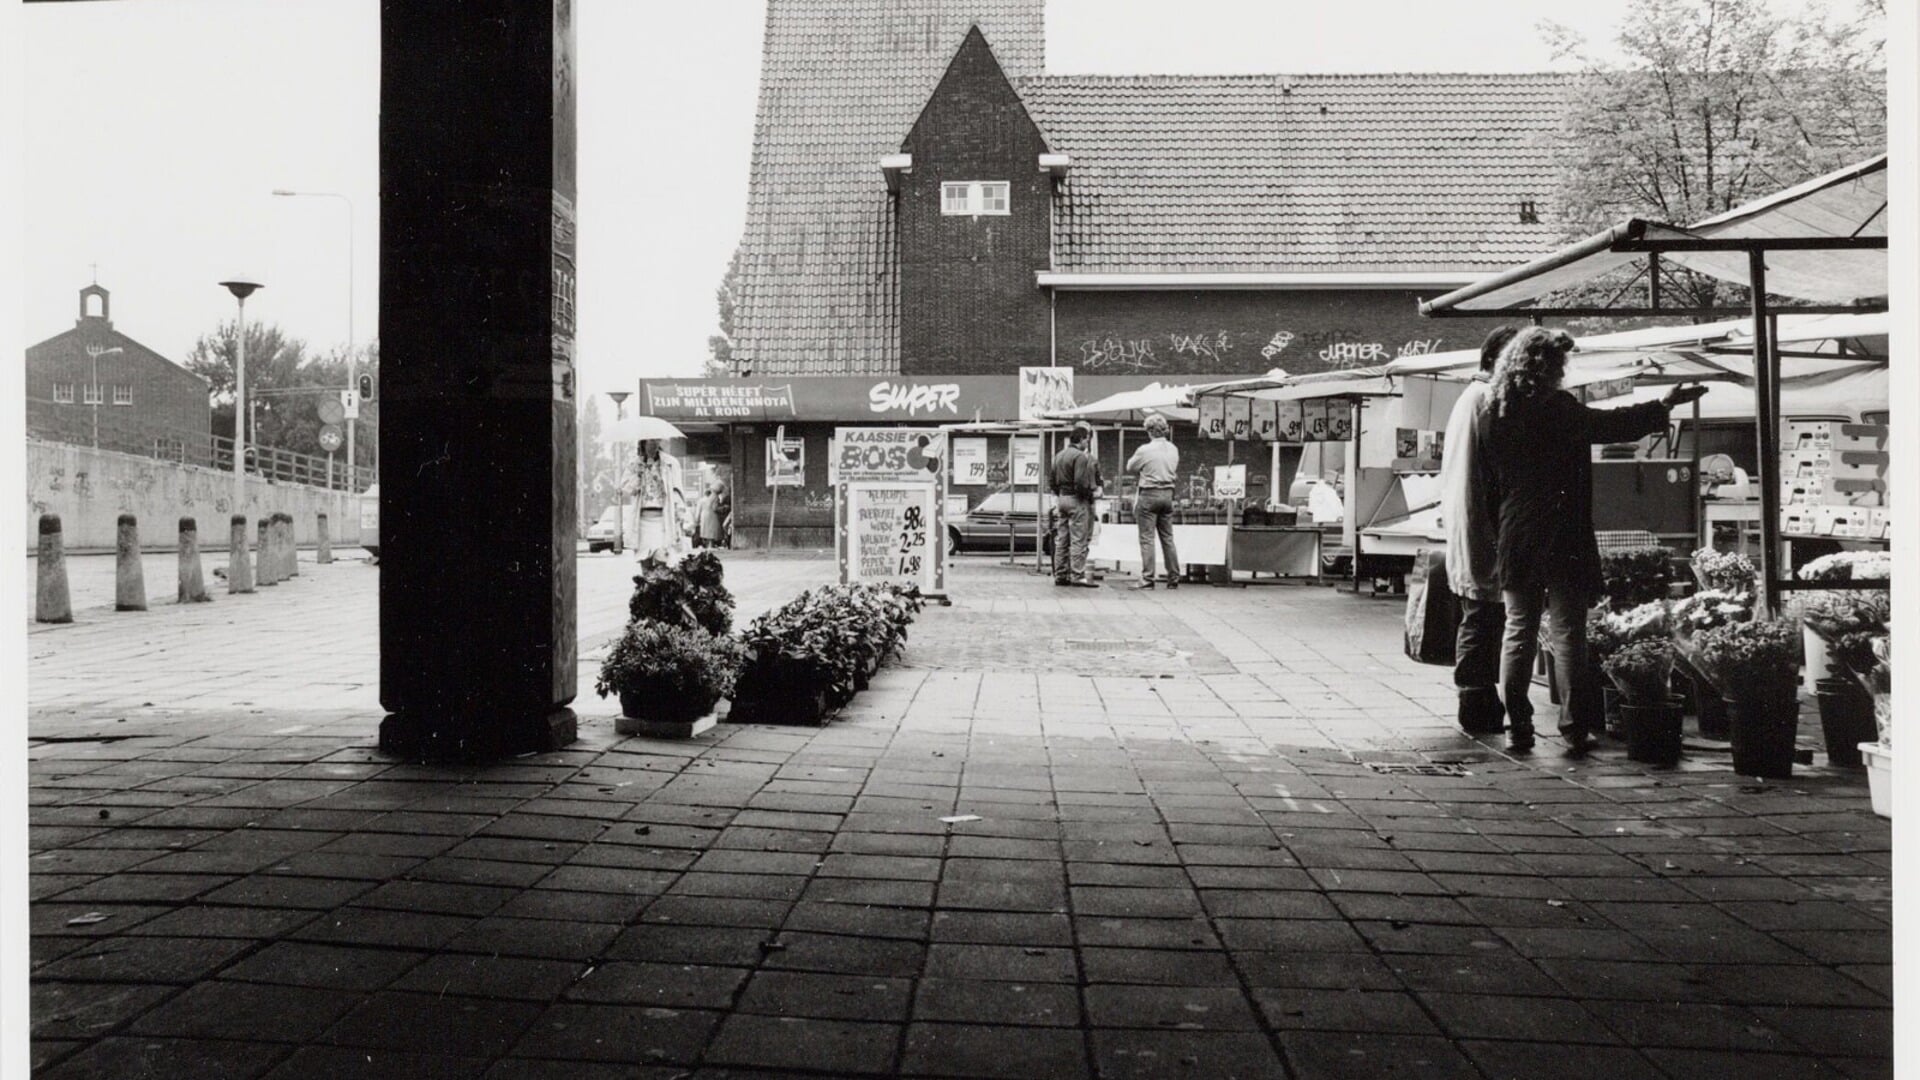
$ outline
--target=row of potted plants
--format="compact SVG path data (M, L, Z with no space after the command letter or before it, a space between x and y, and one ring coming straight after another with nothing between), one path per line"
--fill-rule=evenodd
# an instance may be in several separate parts
M723 565L713 552L696 552L676 562L649 559L635 579L629 622L603 662L595 687L602 698L617 694L626 717L685 725L711 715L720 699L731 699L733 720L817 723L848 701L905 641L908 627L923 605L916 589L860 585L818 587L755 619L737 635L732 633L733 598L725 586Z

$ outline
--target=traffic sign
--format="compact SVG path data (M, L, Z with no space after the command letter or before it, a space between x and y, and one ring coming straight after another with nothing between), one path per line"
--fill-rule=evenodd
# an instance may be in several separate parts
M345 417L345 408L340 400L321 397L317 404L317 415L323 424L331 425L340 423Z
M318 441L321 448L328 453L333 453L343 445L343 435L339 428L330 423L321 428L318 433Z
M339 402L342 408L344 419L357 419L359 415L360 396L356 389L349 388L340 392Z

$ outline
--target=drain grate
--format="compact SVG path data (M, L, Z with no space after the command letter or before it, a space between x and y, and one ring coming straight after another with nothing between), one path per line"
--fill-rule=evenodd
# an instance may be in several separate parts
M1161 642L1155 639L1064 638L1059 641L1064 648L1076 651L1101 652L1150 652L1163 653L1169 651Z
M1471 775L1464 765L1453 763L1411 763L1389 762L1366 762L1366 767L1377 773L1391 775L1406 775L1462 777Z

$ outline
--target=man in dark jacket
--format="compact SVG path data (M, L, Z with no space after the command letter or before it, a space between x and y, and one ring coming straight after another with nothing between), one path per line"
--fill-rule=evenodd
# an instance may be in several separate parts
M1049 486L1056 497L1055 565L1057 586L1099 587L1088 575L1087 558L1094 516L1094 501L1099 484L1097 464L1086 448L1093 430L1086 422L1075 423L1068 445L1055 455L1049 468Z

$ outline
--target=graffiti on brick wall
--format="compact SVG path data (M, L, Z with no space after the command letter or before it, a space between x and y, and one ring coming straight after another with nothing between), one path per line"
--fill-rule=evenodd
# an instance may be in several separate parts
M1151 339L1123 339L1106 337L1085 339L1079 343L1079 368L1087 370L1117 369L1139 371L1157 370L1160 365Z
M1328 344L1317 352L1316 357L1333 369L1345 369L1383 362L1389 358L1384 345L1378 342L1338 341Z
M824 510L832 510L834 506L834 492L830 489L804 489L802 504L804 509L813 511Z
M1430 339L1415 339L1409 340L1400 345L1396 352L1396 357L1406 357L1428 355L1438 352L1442 339L1437 337Z
M1295 339L1294 333L1286 330L1279 330L1274 333L1267 343L1261 350L1261 354L1264 359L1271 361L1278 357Z
M1224 330L1214 332L1194 333L1171 333L1167 335L1170 347L1174 354L1192 358L1219 361L1224 354L1232 350L1231 334Z

